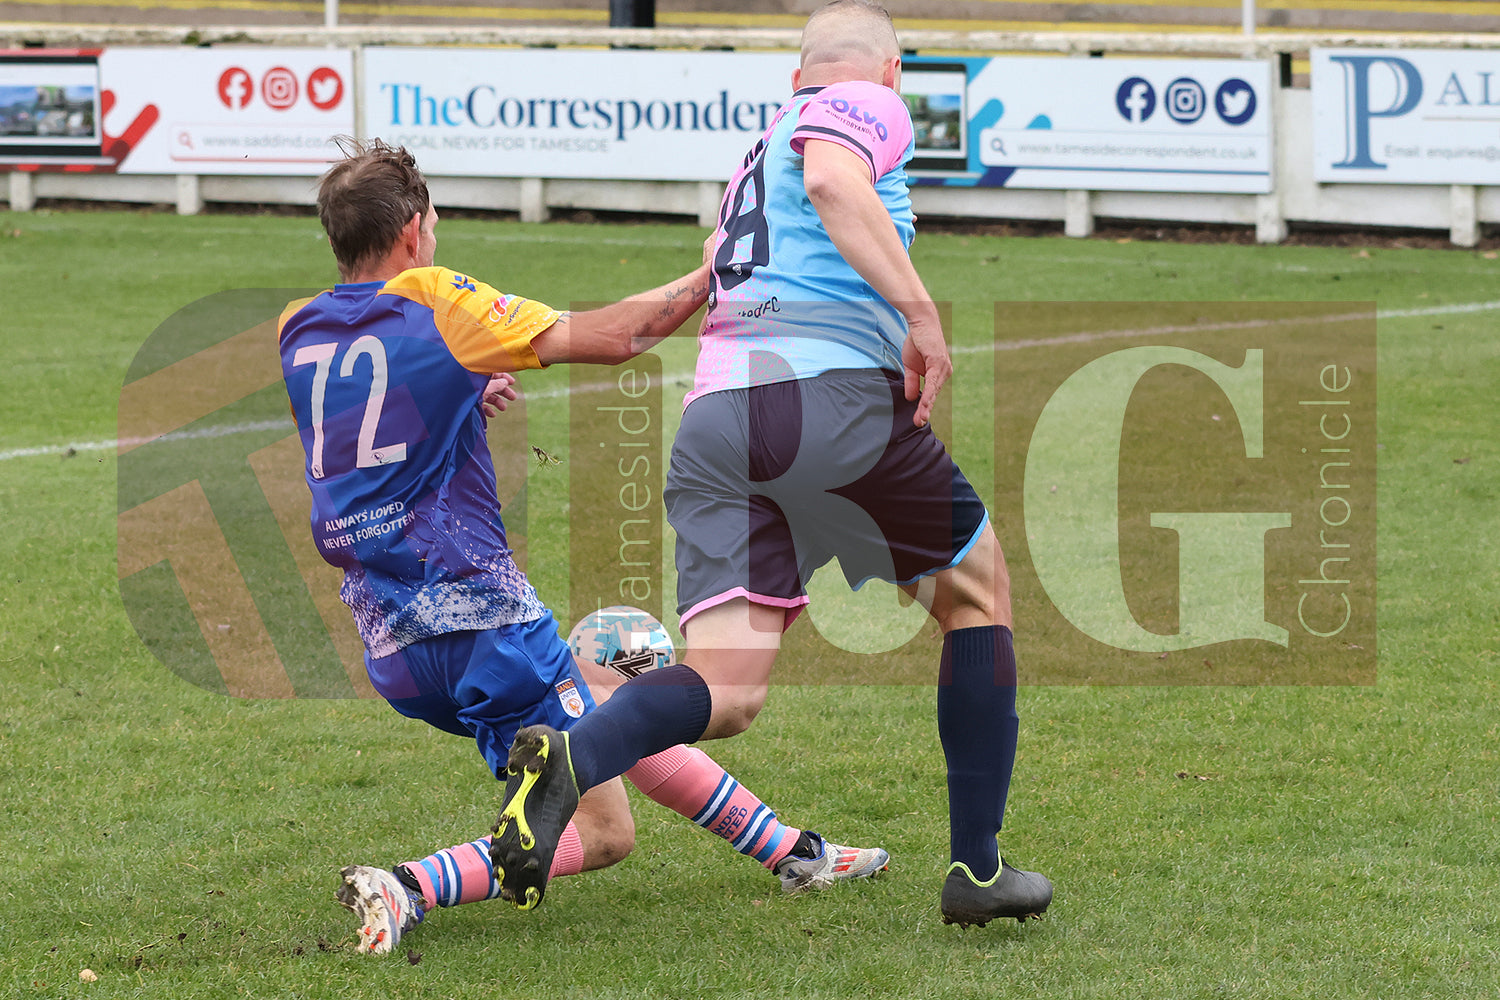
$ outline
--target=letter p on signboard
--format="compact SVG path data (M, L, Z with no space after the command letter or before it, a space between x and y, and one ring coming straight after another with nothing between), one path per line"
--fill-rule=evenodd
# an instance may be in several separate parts
M1400 118L1416 108L1423 94L1422 77L1417 67L1407 60L1393 55L1336 54L1328 57L1342 69L1344 85L1344 108L1345 154L1343 160L1333 164L1334 168L1355 169L1385 169L1387 165L1371 157L1370 123L1373 118Z

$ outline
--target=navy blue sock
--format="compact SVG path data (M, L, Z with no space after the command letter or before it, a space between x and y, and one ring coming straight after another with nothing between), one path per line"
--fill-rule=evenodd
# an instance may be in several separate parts
M998 869L997 835L1001 827L1017 747L1016 668L1010 629L1004 625L954 630L944 636L937 702L939 733L946 761L949 796L951 861L965 863L979 881L988 880Z
M617 688L608 701L583 717L568 733L570 756L580 793L620 775L642 759L679 744L690 744L701 738L710 720L711 692L701 675L685 664L679 664L643 673Z

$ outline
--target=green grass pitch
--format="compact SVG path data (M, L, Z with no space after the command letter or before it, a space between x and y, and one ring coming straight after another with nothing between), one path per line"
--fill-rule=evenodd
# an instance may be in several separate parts
M533 915L494 903L437 912L384 961L354 954L351 919L333 900L337 868L351 862L392 864L481 833L498 800L472 745L400 718L377 700L238 701L185 684L149 653L127 621L116 573L116 407L125 373L140 344L172 311L219 289L325 286L334 274L315 219L95 212L0 214L0 677L0 995L11 997L271 998L668 997L1430 998L1490 996L1500 978L1500 445L1500 267L1490 254L1452 251L1189 245L921 234L914 256L935 297L954 304L954 448L981 490L992 490L993 303L1016 300L1375 301L1379 320L1379 670L1373 686L1032 686L1021 691L1022 743L1002 847L1009 858L1053 877L1058 898L1044 921L961 931L938 923L936 904L946 850L945 806L930 687L779 686L754 730L711 751L791 822L892 852L887 878L809 898L783 898L768 874L677 817L637 799L638 849L620 866L555 885ZM552 304L610 299L671 279L698 259L703 232L689 226L547 225L457 219L439 224L439 260ZM545 598L567 587L565 547L533 527L531 569ZM532 514L564 500L547 467L532 471ZM566 418L560 395L534 403L531 420L544 433ZM689 370L688 338L662 347L666 371ZM547 372L528 385L565 387L567 373ZM1020 668L1028 671L1026 624L1019 623Z

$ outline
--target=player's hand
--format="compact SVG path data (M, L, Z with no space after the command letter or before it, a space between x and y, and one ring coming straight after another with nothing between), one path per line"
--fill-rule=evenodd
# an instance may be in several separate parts
M518 398L518 392L515 386L515 377L509 373L499 373L492 376L484 391L481 403L486 418L492 418L505 411L509 403Z
M909 323L907 338L902 349L902 359L905 376L905 398L909 401L919 400L913 423L920 428L930 421L932 409L938 395L952 373L952 364L940 324L934 320L918 319Z

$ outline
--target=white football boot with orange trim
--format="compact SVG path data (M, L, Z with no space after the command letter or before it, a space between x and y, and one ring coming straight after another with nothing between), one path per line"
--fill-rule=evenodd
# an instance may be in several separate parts
M421 921L425 914L423 900L401 883L393 872L373 867L355 865L340 870L344 880L336 894L339 902L358 916L362 922L356 947L361 952L375 954L389 953L405 933Z
M811 831L805 831L819 854L809 858L791 854L777 863L773 872L780 880L783 892L790 893L825 889L840 881L873 877L887 870L889 866L889 855L885 850L877 848L855 848L825 842L821 836Z

